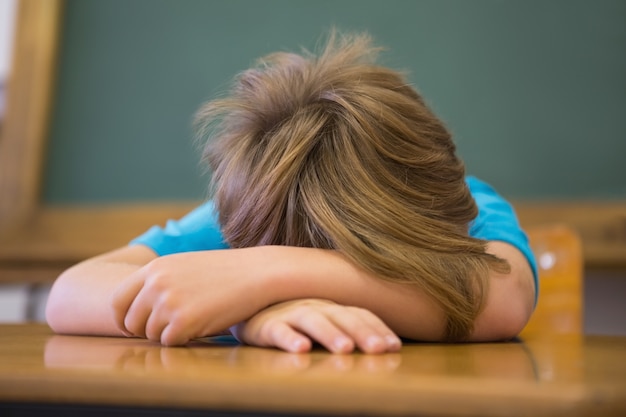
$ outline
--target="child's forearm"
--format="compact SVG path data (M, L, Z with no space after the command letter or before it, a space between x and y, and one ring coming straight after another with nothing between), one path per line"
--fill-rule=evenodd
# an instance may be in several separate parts
M335 251L306 248L283 247L274 247L282 266L273 277L275 281L272 287L277 302L301 298L317 298L328 299L340 304L366 308L378 316L400 336L417 339L434 341L443 339L445 321L443 311L439 306L413 285L395 283L383 280L357 267Z
M421 290L413 285L389 282L376 277L352 264L337 252L306 248L274 247L275 251L282 253L283 269L272 278L276 281L272 286L279 301L309 297L329 299L340 304L356 306L368 309L378 316L399 336L419 340L440 341L444 335L446 321L443 310ZM490 252L509 261L511 265L511 274L493 274L490 278L490 288L486 298L485 307L476 319L474 331L469 340L483 341L507 339L515 336L521 331L531 314L534 295L532 284L532 274L526 261L518 250L503 242L491 242L488 247Z
M114 336L123 334L114 322L110 302L112 294L119 283L138 269L138 266L105 262L97 262L90 261L70 268L59 277L51 290L46 309L47 322L56 333L73 334L85 334Z
M441 308L414 285L394 283L380 279L355 266L336 251L279 246L256 247L245 249L183 253L159 258L149 249L137 244L79 264L62 274L52 288L47 307L47 319L51 327L59 333L110 335L132 334L160 341L165 344L181 344L193 338L217 333L248 319L268 306L285 301L307 298L327 299L342 305L365 308L379 317L399 336L423 340L442 340L445 328L445 317ZM477 320L472 340L495 340L515 336L526 322L532 310L532 275L518 251L503 244L493 243L494 253L512 261L512 273L508 276L494 277L484 310Z
M126 278L134 273L156 256L146 248L138 246L124 248L99 257L82 262L65 271L55 282L48 297L46 308L46 319L51 328L58 333L116 336L123 334L114 321L111 306L111 297L118 285Z

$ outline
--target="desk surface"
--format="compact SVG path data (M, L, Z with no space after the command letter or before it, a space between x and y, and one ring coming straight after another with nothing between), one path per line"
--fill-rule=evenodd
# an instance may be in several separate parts
M302 414L457 415L509 416L522 415L626 415L626 338L565 336L514 343L450 345L420 344L405 345L401 353L380 355L331 355L321 350L308 354L293 354L272 350L237 345L222 339L193 342L189 347L166 348L144 340L115 338L56 336L45 325L0 325L0 403L63 404L175 409Z

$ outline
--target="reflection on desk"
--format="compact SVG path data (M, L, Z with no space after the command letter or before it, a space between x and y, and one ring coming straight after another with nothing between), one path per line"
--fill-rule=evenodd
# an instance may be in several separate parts
M343 415L347 414L396 415L508 415L626 415L626 338L567 336L507 343L443 345L437 344L406 344L400 353L377 355L332 355L320 349L305 355L239 345L223 338L196 341L185 347L168 348L140 339L63 336L55 335L44 325L6 325L0 327L0 408L18 409L35 403L55 407L80 404L92 406L141 407L143 412L158 409L197 410L224 412L306 415Z

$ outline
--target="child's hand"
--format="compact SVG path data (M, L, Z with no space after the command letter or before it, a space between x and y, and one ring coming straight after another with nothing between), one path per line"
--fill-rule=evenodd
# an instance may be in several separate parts
M395 352L401 349L401 341L381 319L366 309L339 305L327 300L313 299L303 299L280 303L264 309L248 320L232 327L231 331L238 340L251 345L276 347L291 352L306 352L312 349L312 342L317 342L333 353L350 353L356 348L366 353L376 353Z
M263 248L183 253L157 258L130 275L119 284L112 295L111 302L115 324L126 335L148 338L166 345L182 345L195 338L218 334L229 327L247 319L274 302L264 284L264 275L257 266L268 260Z

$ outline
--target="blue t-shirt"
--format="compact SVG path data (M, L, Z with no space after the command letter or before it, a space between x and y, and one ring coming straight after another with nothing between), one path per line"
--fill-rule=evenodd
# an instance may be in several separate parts
M229 247L223 238L218 220L218 215L213 201L208 201L196 208L179 220L169 220L164 227L154 226L142 235L134 239L130 244L142 244L152 249L157 255L162 256L182 252L224 249ZM536 300L538 289L538 276L536 262L526 235L520 226L514 209L511 204L502 197L488 184L474 177L468 176L466 181L479 209L478 216L471 222L469 233L473 237L486 240L503 241L516 247L525 255L531 267L534 276Z

